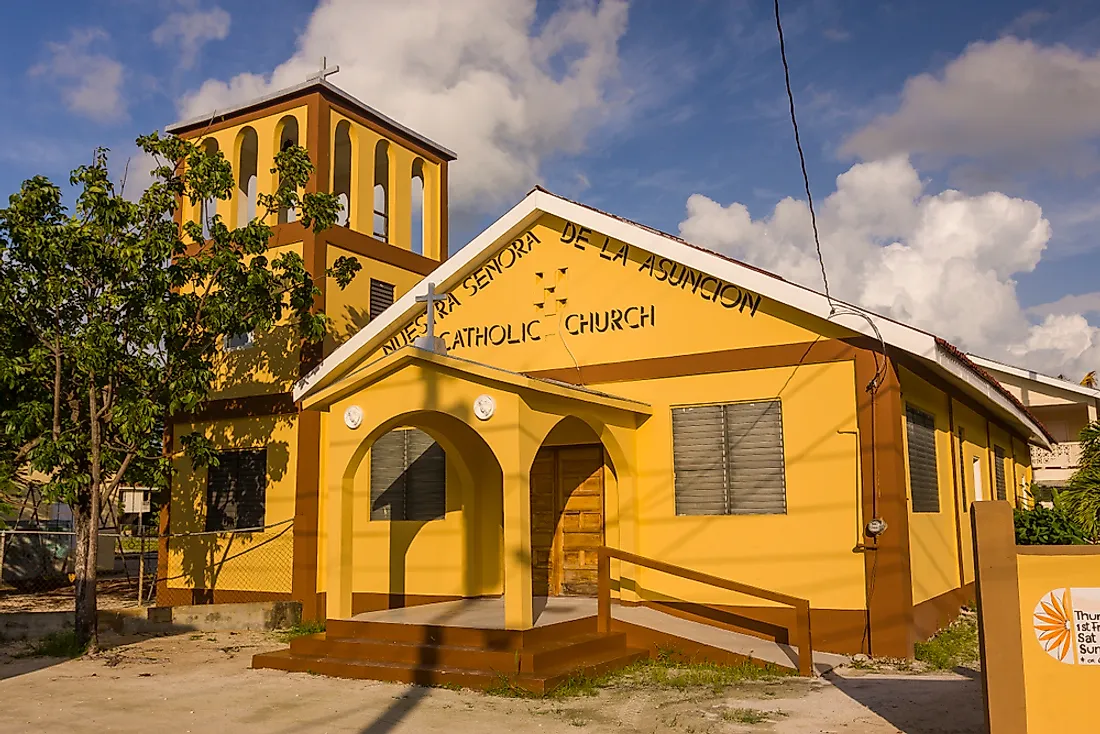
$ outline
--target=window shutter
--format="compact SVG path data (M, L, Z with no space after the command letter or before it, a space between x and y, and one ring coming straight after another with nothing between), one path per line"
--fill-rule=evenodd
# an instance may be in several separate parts
M405 520L425 521L443 519L446 511L446 456L443 448L426 433L415 429L406 431L406 483Z
M722 405L708 405L672 409L675 502L677 515L726 515L726 444L724 434L724 411Z
M237 515L236 484L238 457L237 452L223 452L218 455L218 466L210 465L208 469L207 508L205 530L209 532L225 530L235 528Z
M372 320L376 318L387 308L394 303L394 285L383 281L378 280L371 278L370 284L369 320Z
M267 458L266 449L243 451L238 453L237 506L237 528L262 528L265 524L265 502L267 466Z
M396 430L385 434L375 441L371 447L370 472L371 503L370 520L399 520L405 517L404 431Z
M398 429L383 435L371 447L370 481L371 487L371 520L405 520L428 521L444 518L446 510L446 456L443 449L428 433L415 429Z
M219 464L208 468L206 531L220 531L263 527L265 522L266 479L267 475L266 448L262 449L226 451L218 453Z
M780 401L763 401L759 402L729 404L725 406L726 452L728 464L728 514L782 514L786 513L785 496L785 476L781 408Z
M914 512L940 512L940 505L935 436L935 426L933 416L911 407L906 408L910 490Z
M995 480L996 496L998 500L1007 500L1006 472L1005 471L1005 450L999 446L994 446L995 468Z

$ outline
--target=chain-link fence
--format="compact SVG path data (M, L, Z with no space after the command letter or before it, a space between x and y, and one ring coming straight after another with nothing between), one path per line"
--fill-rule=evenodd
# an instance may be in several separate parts
M0 530L0 612L66 611L75 609L74 571L75 567L76 534L70 530L14 528ZM100 530L96 552L98 608L115 609L139 605L139 592L144 598L156 575L157 557L157 539L155 535L143 537L113 530Z
M158 567L159 536L100 529L96 554L97 576L97 607L103 611L156 603L157 585L162 582L169 605L241 600L256 592L289 593L293 566L293 520L289 520L264 527L214 532L176 533L167 535L167 561L163 569ZM75 609L74 575L76 536L71 530L14 528L0 530L0 613L17 612L71 611Z
M209 603L215 601L243 600L250 593L290 593L293 568L293 519L261 527L228 531L173 533L167 537L167 560L162 573L158 574L156 582L163 582L169 599L174 603ZM193 602L180 602L188 593L192 596Z

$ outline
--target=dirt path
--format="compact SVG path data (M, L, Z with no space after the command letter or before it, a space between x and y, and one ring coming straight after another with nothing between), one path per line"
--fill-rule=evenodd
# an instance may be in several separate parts
M248 668L252 653L284 646L274 636L257 633L181 634L122 644L96 656L72 661L10 657L20 648L0 646L0 731L81 734L88 732L220 732L276 734L315 732L374 734L424 734L465 732L491 734L592 732L596 734L656 733L715 734L746 732L865 734L978 734L982 731L980 682L959 676L899 677L854 674L829 681L785 680L744 684L722 691L615 687L592 697L534 700L502 698L471 692L345 680Z

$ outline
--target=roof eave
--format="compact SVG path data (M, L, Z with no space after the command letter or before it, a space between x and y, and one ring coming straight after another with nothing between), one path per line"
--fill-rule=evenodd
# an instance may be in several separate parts
M209 114L178 122L166 126L165 132L176 135L187 132L197 127L210 125L214 121L228 119L279 101L305 95L312 91L318 91L335 96L357 111L415 142L446 161L454 161L458 156L453 151L414 131L356 98L338 87L324 80L309 80L299 84L250 100L221 111L215 110Z

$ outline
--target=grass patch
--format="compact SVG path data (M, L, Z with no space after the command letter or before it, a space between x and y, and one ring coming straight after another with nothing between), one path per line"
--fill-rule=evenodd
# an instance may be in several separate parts
M594 696L607 687L631 689L654 688L681 690L703 688L717 693L743 682L772 680L794 675L793 671L770 664L760 665L747 662L734 665L726 665L686 660L675 652L661 651L655 659L644 659L621 669L598 676L579 675L571 677L543 697L553 699L563 699ZM516 685L512 679L502 674L494 685L485 691L490 695L515 698L537 698L538 696Z
M972 664L980 659L977 619L975 614L964 614L957 619L926 642L918 642L915 646L915 659L936 670L949 670L962 665Z
M326 628L325 621L301 621L287 629L280 631L279 635L283 641L289 642L294 639L301 637L325 632Z
M722 719L728 722L751 725L766 723L786 716L786 714L780 711L763 711L755 709L745 708L736 708L724 710L721 715Z
M33 643L27 651L13 656L18 658L41 657L75 658L82 656L86 651L86 646L78 643L75 631L70 629L51 633Z

